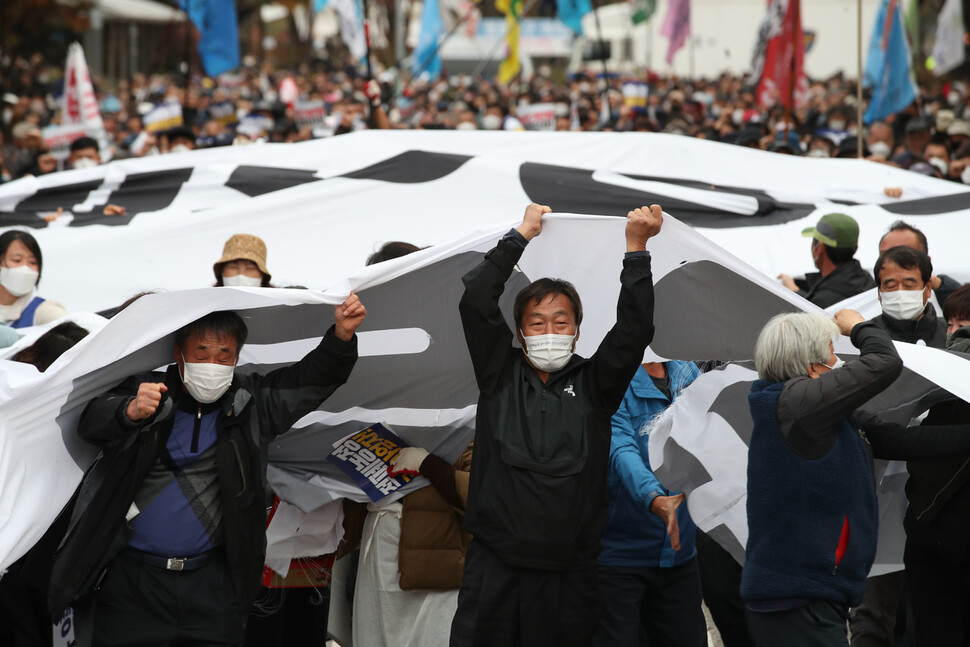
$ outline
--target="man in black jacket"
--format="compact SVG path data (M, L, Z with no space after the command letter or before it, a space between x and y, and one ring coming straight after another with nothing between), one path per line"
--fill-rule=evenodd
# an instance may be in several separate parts
M917 249L906 246L897 246L882 252L878 258L873 271L879 290L878 295L883 313L871 320L888 332L893 340L916 344L921 343L934 348L944 348L946 341L946 322L937 315L933 305L928 302L931 291L932 264L928 256Z
M49 598L50 611L57 619L68 605L74 605L79 635L93 627L93 644L102 647L114 645L241 644L244 622L258 590L265 551L265 476L269 441L314 409L348 379L357 357L355 332L367 313L355 294L335 309L335 325L325 334L319 346L296 364L261 375L236 375L235 366L248 333L244 321L233 312L213 312L175 332L174 363L166 372L137 375L89 403L79 420L79 437L104 449L83 480L69 528L54 563Z
M451 639L452 647L472 645L589 646L596 627L596 560L608 513L606 482L611 433L610 422L653 336L653 286L646 241L659 232L663 216L658 205L629 212L626 232L627 253L624 259L616 323L589 360L573 354L582 318L582 306L574 286L562 280L540 279L521 291L515 300L513 318L522 351L512 346L513 336L499 307L500 295L527 243L542 232L542 217L551 208L534 204L528 207L522 224L504 237L479 266L464 276L465 291L459 305L466 340L481 393L478 406L475 444L465 526L475 536L469 548Z
M805 279L797 281L785 273L778 276L786 287L820 307L825 308L874 287L874 281L854 257L858 245L859 227L856 221L848 215L837 213L822 215L815 227L804 229L802 235L812 238L811 252L814 263L819 272L806 274Z

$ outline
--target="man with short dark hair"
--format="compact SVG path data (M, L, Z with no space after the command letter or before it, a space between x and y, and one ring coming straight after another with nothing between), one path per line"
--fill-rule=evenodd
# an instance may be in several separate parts
M901 220L898 220L891 224L889 229L879 241L879 250L880 254L894 247L905 246L917 249L928 256L928 240L922 231ZM937 302L941 307L952 293L961 286L959 282L945 274L931 275L929 282L936 298Z
M658 204L629 212L616 323L589 360L573 354L582 318L581 302L571 283L542 278L520 292L514 307L515 334L509 328L498 301L527 243L542 232L542 217L552 209L532 203L520 226L508 233L477 267L462 278L466 288L459 305L466 340L480 391L465 527L475 536L467 551L464 575L451 635L451 647L474 645L589 647L597 625L596 560L608 515L607 479L612 419L653 335L653 283L646 241L659 232L663 216ZM523 350L511 346L516 338Z
M233 645L242 643L244 622L258 591L265 554L265 474L269 442L314 409L346 381L358 357L355 332L367 313L356 294L335 308L335 326L326 332L319 346L295 364L262 375L234 373L248 331L241 317L232 312L213 312L175 332L173 363L166 372L136 375L89 403L80 417L78 436L103 449L99 461L85 474L70 525L53 566L48 607L57 619L69 605L74 607L79 634L93 629L93 644L99 647L188 644Z
M806 274L805 279L797 282L785 273L778 276L784 286L822 308L830 306L875 287L873 280L854 257L858 244L859 227L856 221L848 215L837 213L822 215L816 226L802 230L802 236L812 237L811 252L814 263L819 272Z
M905 246L898 246L881 253L873 269L879 291L878 296L883 313L871 320L888 332L894 340L912 343L920 343L937 348L944 348L946 340L946 323L938 317L932 304L928 303L931 287L932 265L928 256L917 249Z
M67 160L69 168L77 169L94 167L101 164L101 159L98 141L90 137L85 136L79 138L71 143L69 156Z

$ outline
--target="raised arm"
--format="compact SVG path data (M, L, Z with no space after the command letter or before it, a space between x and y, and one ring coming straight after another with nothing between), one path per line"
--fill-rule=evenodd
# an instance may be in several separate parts
M599 400L599 405L608 411L616 411L628 386L643 358L644 351L652 340L654 333L653 315L654 303L653 281L650 256L646 249L646 242L660 232L663 217L661 207L657 204L629 211L625 234L627 249L620 278L621 288L617 304L616 323L604 338L592 359L592 374L594 394Z
M851 315L842 314L850 311L840 311L836 316L836 321L843 333L850 331L850 340L860 351L859 359L848 362L842 367L824 373L817 378L799 378L791 380L783 391L778 404L778 421L782 433L791 448L808 458L818 457L827 453L833 441L837 423L850 415L863 404L889 386L901 373L902 363L887 333L873 323L864 321L858 313Z
M357 359L357 340L355 332L366 315L366 309L355 294L351 294L344 303L335 307L336 324L326 332L320 344L300 361L262 376L253 376L257 400L262 422L261 428L272 437L288 430L303 416L314 410L348 379Z
M528 242L541 233L543 215L552 211L549 207L533 203L527 207L522 224L517 228L509 231L485 257L479 265L462 277L465 289L459 304L460 315L466 340L479 388L483 393L491 390L501 370L513 352L511 344L514 335L507 325L499 306L499 300L505 289L505 285Z

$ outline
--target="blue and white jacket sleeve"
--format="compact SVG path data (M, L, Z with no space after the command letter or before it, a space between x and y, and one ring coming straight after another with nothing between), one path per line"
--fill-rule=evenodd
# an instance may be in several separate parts
M654 498L658 496L668 496L668 492L649 468L649 457L641 452L640 444L637 439L638 430L634 428L632 418L624 400L612 418L612 433L610 454L611 468L619 478L623 485L637 501L641 502L648 511Z

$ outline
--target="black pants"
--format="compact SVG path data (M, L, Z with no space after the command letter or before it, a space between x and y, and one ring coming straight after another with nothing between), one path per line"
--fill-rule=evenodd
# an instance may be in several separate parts
M748 611L748 623L749 631L757 647L846 647L848 643L846 620L826 601L816 600L809 604L792 610L771 612L758 612Z
M704 600L721 637L725 647L753 647L754 643L749 634L747 625L746 608L740 594L740 586L742 575L742 568L729 552L708 535L698 530L696 537L696 544Z
M594 643L595 647L707 647L706 623L701 606L701 585L697 560L693 559L684 564L668 568L642 568L598 565L599 599L599 623Z
M905 572L911 595L911 605L913 616L914 644L953 647L970 646L970 566L951 562L907 541L904 560L906 568Z
M322 646L326 644L330 595L329 587L307 588L263 588L255 606L247 621L244 646L249 647L301 647Z
M216 550L207 564L197 570L176 572L148 565L124 553L113 562L94 600L94 626L93 647L139 647L240 645L243 639L244 615L240 612L224 553Z
M467 551L463 582L459 594L457 611L452 626L450 647L589 647L597 624L597 587L595 566L578 571L564 572L541 571L514 567L506 564L478 540L473 539Z

